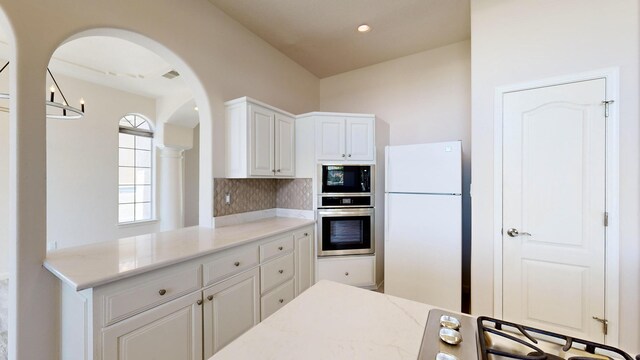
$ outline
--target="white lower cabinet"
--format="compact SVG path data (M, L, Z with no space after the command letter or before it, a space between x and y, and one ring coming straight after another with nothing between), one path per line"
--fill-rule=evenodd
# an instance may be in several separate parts
M310 287L314 283L315 271L314 233L312 228L307 228L294 233L295 241L295 271L296 275L295 280L295 294L298 295Z
M318 279L323 280L329 280L343 283L349 285L364 287L375 287L375 256L341 256L337 257L328 257L319 259L318 264Z
M204 256L97 287L78 292L66 285L63 286L61 300L61 337L60 358L64 360L136 360L143 359L166 360L207 360L226 345L289 302L302 291L312 285L314 271L313 225L300 229L229 249L215 254Z
M107 328L102 332L103 342L103 349L102 358L112 360L148 359L161 360L173 360L177 359L194 360L202 360L202 307L201 292L193 294L177 299L120 322Z
M262 314L261 319L262 321L274 313L292 300L295 296L294 283L293 279L291 279L267 294L262 297L261 302L261 310Z
M216 285L209 287L203 291L204 303L204 355L206 359L239 336L254 326L260 321L260 301L259 278L259 269L255 268Z

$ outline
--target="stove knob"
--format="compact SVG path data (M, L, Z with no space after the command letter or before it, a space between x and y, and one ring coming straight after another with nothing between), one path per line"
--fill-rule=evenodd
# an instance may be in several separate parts
M436 356L436 360L459 360L459 358L453 355L445 353L439 352Z
M439 332L440 339L446 343L452 345L457 345L461 343L463 341L461 333L456 330L451 329L447 328L441 328Z
M460 328L461 324L460 320L455 317L448 315L442 315L440 318L440 323L441 327L457 330Z

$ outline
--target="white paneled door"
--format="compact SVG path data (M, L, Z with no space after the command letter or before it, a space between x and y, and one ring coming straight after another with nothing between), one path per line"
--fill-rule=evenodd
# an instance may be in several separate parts
M507 93L503 97L503 317L508 320L604 343L604 325L594 318L605 318L605 137L606 133L605 100L605 78Z

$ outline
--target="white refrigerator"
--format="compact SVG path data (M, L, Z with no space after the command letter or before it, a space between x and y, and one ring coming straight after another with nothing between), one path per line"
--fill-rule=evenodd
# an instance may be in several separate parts
M385 293L429 304L434 306L461 312L462 242L462 202L461 198L462 182L462 156L461 141L437 143L399 146L387 146L385 150L386 169L385 178Z

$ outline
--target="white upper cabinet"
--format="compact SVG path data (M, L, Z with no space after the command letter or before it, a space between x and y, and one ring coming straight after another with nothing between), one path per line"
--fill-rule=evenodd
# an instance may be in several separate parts
M275 117L275 162L276 176L291 177L295 176L295 119L276 112Z
M316 160L353 161L373 161L375 152L374 136L375 118L372 116L338 116L331 114L316 114Z
M343 160L346 156L345 131L346 133L345 123L344 119L339 117L320 117L316 123L316 158L319 160Z
M374 160L374 120L371 118L346 118L346 144L347 160Z
M275 113L260 106L251 104L249 105L250 121L250 132L251 140L249 144L250 154L250 170L249 175L254 176L274 176L273 172L275 168L274 149L275 140L274 121Z
M286 112L243 96L242 98L226 102L226 174L227 178L274 177L295 177L295 125L294 116Z

